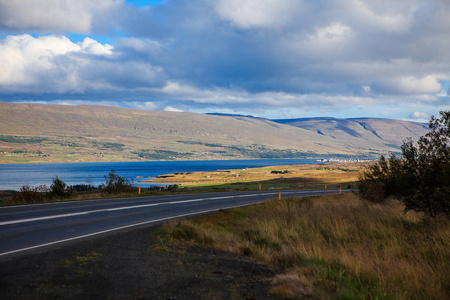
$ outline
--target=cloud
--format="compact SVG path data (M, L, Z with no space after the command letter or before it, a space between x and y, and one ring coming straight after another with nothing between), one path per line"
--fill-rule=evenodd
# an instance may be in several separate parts
M392 92L397 92L403 94L427 94L436 93L441 90L441 85L438 80L438 78L433 74L432 74L419 78L410 75L396 78L390 78L390 82L386 83L385 86L387 88L392 88Z
M2 71L0 75L0 87L2 93L69 94L77 93L81 94L91 91L117 91L135 89L143 86L148 87L159 81L158 77L162 77L160 69L147 62L130 61L127 57L114 52L114 47L107 44L102 44L90 38L85 38L82 42L74 43L64 36L43 36L36 38L29 35L22 35L18 36L8 36L5 40L0 42L0 67Z
M175 112L184 112L184 110L178 109L171 106L168 106L164 108L164 111Z
M6 1L0 0L0 29L10 34L0 42L0 98L52 99L72 101L89 99L114 102L121 106L154 109L175 108L187 111L237 110L244 114L270 114L276 111L334 113L339 109L353 113L357 112L356 107L367 113L394 111L406 118L415 111L428 113L449 105L448 84L450 80L450 21L446 13L450 10L450 0L409 0L407 6L403 0L364 1L360 0L313 1L293 0L226 0L166 1L161 5L138 7L119 1L44 1ZM77 43L70 40L70 33L94 33ZM110 39L107 45L95 34L104 32ZM42 32L50 35L29 34Z
M309 36L310 40L314 42L329 42L338 41L347 37L351 35L351 30L349 27L339 23L333 23L331 25L317 29L315 33Z
M281 27L292 21L294 15L294 10L296 10L300 1L296 0L237 0L222 0L217 1L216 10L221 18L232 23L233 25L243 29L260 28L267 28L272 29Z
M425 123L429 121L430 117L430 115L424 112L415 111L409 115L409 118L414 121L419 122Z
M119 8L123 5L123 0L79 0L75 1L55 0L47 0L43 1L35 0L16 0L12 1L6 0L0 0L0 26L14 31L28 30L32 32L51 33L55 33L70 32L87 34L91 33L97 18L103 21L105 15L116 13Z

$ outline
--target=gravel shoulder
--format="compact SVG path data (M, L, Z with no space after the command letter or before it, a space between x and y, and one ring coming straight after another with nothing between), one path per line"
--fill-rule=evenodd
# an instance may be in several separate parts
M7 299L278 299L269 294L270 281L276 274L266 266L254 263L241 256L208 248L194 246L162 244L154 233L159 226L151 226L112 234L94 239L77 242L40 252L18 255L0 260L0 299Z

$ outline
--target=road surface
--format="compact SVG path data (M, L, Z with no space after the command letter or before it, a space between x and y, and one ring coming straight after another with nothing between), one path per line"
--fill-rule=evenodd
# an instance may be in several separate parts
M265 201L269 199L278 198L280 191L273 190L269 191L223 192L218 193L171 195L113 199L74 201L31 205L0 207L0 258L38 249L44 249L55 245L105 234L112 232L160 222L170 219L188 217L200 214L212 212L224 209L249 205ZM281 197L296 196L311 196L323 194L337 193L337 190L287 190L281 192Z

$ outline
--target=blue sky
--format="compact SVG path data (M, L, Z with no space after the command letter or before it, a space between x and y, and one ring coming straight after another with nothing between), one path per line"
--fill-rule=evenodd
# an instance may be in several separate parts
M346 118L357 117L373 117L425 121L442 110L450 110L450 17L450 0L317 0L168 0L162 1L126 0L82 0L74 1L52 0L0 0L0 101L63 104L96 104L154 110L233 113L273 118L330 117Z

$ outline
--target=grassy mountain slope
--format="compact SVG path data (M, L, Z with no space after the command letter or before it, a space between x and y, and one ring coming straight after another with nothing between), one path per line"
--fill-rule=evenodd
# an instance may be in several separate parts
M385 147L395 148L398 150L405 139L410 137L415 140L424 135L428 130L427 125L420 123L388 119L366 118L338 119L334 118L308 118L304 119L273 120L277 123L294 126L316 132L324 136L330 137L337 140L345 140L348 145L355 148L378 149Z
M263 119L239 116L208 115L184 112L146 111L103 106L72 106L10 103L0 102L0 163L33 162L113 161L176 159L269 158L319 157L326 155L377 155L382 152L395 150L395 146L388 145L384 142L374 142L374 138L361 139L355 138L350 142L333 134L329 135L309 127L302 128Z

